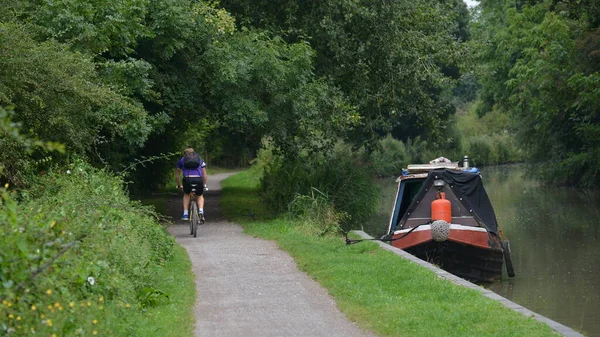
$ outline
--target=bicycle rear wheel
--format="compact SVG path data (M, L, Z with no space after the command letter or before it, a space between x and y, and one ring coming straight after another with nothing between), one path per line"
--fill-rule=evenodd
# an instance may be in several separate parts
M191 209L190 207L191 215L190 221L191 223L192 233L193 237L197 237L197 233L199 220L197 204L193 201Z
M190 235L193 235L193 213L191 212L192 206L191 202L190 204L189 211L190 211L189 220L190 231Z

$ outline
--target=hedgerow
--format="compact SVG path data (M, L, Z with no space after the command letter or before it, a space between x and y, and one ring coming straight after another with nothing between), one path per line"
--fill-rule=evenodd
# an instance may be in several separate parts
M157 216L152 210L130 201L121 180L104 171L95 169L82 162L76 162L67 170L52 172L45 176L29 190L22 192L18 202L14 192L1 188L0 222L0 335L86 336L93 335L136 335L135 324L130 324L146 306L157 304L161 301L146 301L149 295L162 301L168 297L147 281L150 274L171 257L174 240L157 221Z

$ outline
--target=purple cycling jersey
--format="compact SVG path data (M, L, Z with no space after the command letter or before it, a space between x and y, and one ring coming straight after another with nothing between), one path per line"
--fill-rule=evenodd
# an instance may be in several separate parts
M200 166L197 168L193 169L185 168L184 165L184 157L180 157L182 158L177 162L176 167L182 170L183 171L183 175L184 177L193 176L198 176L202 177L202 168L206 168L206 164L201 158L200 161Z

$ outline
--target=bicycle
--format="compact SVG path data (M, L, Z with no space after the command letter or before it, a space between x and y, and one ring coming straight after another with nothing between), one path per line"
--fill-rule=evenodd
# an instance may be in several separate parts
M199 184L191 184L190 201L190 205L188 209L190 210L190 233L193 237L197 237L198 225L200 224L204 224L205 222L204 216L199 217L197 200L196 189Z

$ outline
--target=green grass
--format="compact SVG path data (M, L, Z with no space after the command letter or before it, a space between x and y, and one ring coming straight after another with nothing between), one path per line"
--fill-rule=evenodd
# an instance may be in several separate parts
M227 205L227 209L225 215L230 218L244 218L248 219L247 214L247 210L251 211L259 218L264 220L270 217L266 207L265 208L258 197L257 187L261 176L254 170L250 169L238 174L232 176L223 181L221 185L223 192L221 199L221 204Z
M213 167L212 166L207 168L207 174L210 178L210 175L218 174L223 173L236 172L241 170L243 169L237 168L231 168Z
M258 237L274 240L294 258L299 268L326 288L348 318L362 327L384 336L558 336L549 327L533 319L513 311L473 290L461 287L438 277L432 272L382 249L376 244L368 242L347 246L341 237L320 237L308 235L292 222L280 219L251 222L246 218L239 216L241 210L248 208L262 210L256 191L258 180L254 172L245 171L223 182L222 210L225 215L241 223L248 234Z
M195 277L192 271L191 262L187 253L184 248L177 244L174 247L174 257L162 267L157 267L149 282L156 286L154 287L163 292L169 296L169 301L155 307L148 308L147 311L139 315L139 319L135 321L138 327L137 335L150 337L155 336L159 337L168 336L178 337L181 336L192 336L195 321L194 314L194 306L196 295Z

